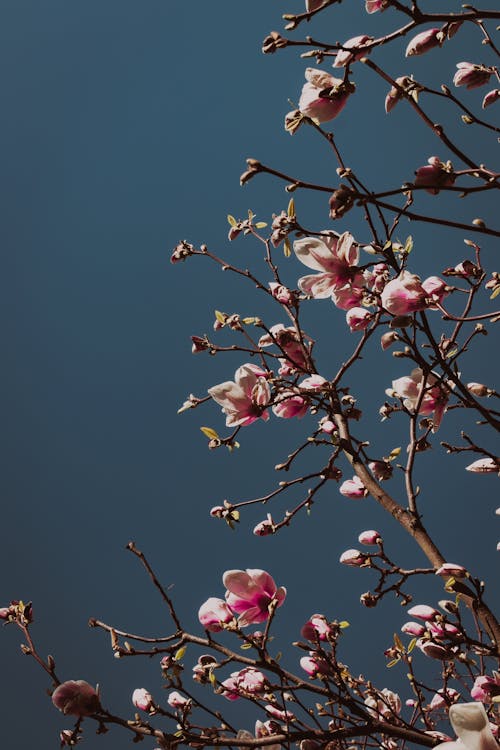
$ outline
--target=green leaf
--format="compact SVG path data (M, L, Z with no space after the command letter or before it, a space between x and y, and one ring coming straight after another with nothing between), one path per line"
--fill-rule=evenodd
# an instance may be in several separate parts
M226 315L220 311L218 310L216 310L214 311L217 321L223 324L224 324L226 319Z
M411 234L406 240L404 248L404 254L408 254L412 251L413 247L413 240Z
M386 460L388 461L392 461L396 459L399 455L401 452L401 447L395 447L390 453Z
M287 213L288 217L293 218L295 218L296 215L294 198L292 197L289 202L287 209Z
M391 668L397 664L399 663L400 659L393 659L387 665L386 664L387 668Z
M284 255L287 258L291 256L291 248L289 239L285 238L283 247Z
M244 643L239 647L243 650L247 650L251 648L252 648L252 644L248 643Z
M408 654L412 652L416 644L417 640L417 638L413 638L410 642L408 646L407 651Z
M209 439L219 440L219 437L217 432L211 428L210 427L206 427L202 426L204 427L200 427L200 429L205 436Z
M339 622L339 627L342 629L346 629L344 628L350 627L350 623L348 621L344 620Z
M186 647L182 647L178 649L174 656L174 660L176 661L180 661L182 659L186 652Z
M227 220L231 227L233 227L237 225L237 221L236 220L232 215L228 214L227 216Z
M500 293L500 285L495 288L490 296L491 301L492 300L496 298Z
M267 225L267 223L265 222L257 222L255 225L256 228L259 229L265 228Z

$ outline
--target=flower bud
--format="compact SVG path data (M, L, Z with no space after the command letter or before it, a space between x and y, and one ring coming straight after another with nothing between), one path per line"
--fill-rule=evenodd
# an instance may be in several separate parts
M465 577L467 571L463 566L450 563L445 563L439 567L435 574L444 577L448 577L461 578Z
M439 613L436 609L427 605L415 605L407 611L412 616L425 621L431 621L435 620Z
M483 397L487 396L491 393L491 389L484 385L476 382L472 382L467 384L467 388L469 392L478 397Z
M482 86L488 82L492 73L491 69L484 66L466 62L461 62L456 65L458 70L455 74L453 80L454 85L457 87L465 85L467 89L471 89Z
M418 34L412 38L407 46L405 54L406 57L424 54L431 49L438 46L441 46L444 40L444 36L442 32L439 28L432 28Z
M493 89L485 95L482 104L482 108L484 109L492 104L497 101L500 97L500 89Z
M423 636L426 631L425 627L417 622L409 621L402 626L401 629L402 632L412 636L419 637Z
M359 544L370 545L376 545L380 541L382 541L380 535L377 531L373 530L368 530L360 533L358 538Z
M364 565L369 558L358 550L354 549L349 549L344 551L340 557L339 562L346 565L358 567Z
M175 709L182 709L187 707L191 705L191 700L182 695L176 691L172 691L169 695L167 699L169 706Z
M500 470L500 465L498 461L490 457L486 457L475 461L466 467L466 470L475 473L496 473Z
M374 476L378 481L382 481L390 479L392 477L393 471L392 465L386 461L373 461L369 463L369 467Z
M135 707L143 711L153 713L154 711L154 701L152 696L145 688L142 688L133 690L132 698L132 702Z
M74 681L70 680L63 683L56 688L52 695L52 701L55 707L65 714L74 715L79 717L92 715L100 711L100 703L98 695L95 689L90 684L83 680Z
M205 629L211 632L219 632L223 629L223 625L227 624L233 620L233 615L227 604L224 600L214 597L210 597L200 608L198 614L198 619Z
M431 641L422 639L417 639L416 645L425 655L431 658L442 660L449 658L449 653L446 648L440 645L436 644Z

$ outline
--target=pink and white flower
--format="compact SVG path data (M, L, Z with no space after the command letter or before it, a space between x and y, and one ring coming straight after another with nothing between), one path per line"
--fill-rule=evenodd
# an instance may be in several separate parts
M265 408L270 399L270 387L266 380L266 372L252 364L244 364L235 371L235 381L227 381L214 386L208 389L209 394L222 408L223 413L226 414L226 426L248 426L260 418L267 420L269 415Z
M353 307L348 310L346 314L346 321L351 331L351 332L355 332L364 330L369 326L374 314L365 308L359 307Z
M343 67L369 54L370 50L363 50L356 52L358 48L363 47L369 42L373 41L373 37L365 35L360 35L349 39L343 43L342 48L337 53L333 66L334 68Z
M451 187L454 183L456 178L452 166L450 162L444 163L437 156L433 156L428 159L428 164L418 168L415 173L414 185L418 187L422 187L429 193L436 196L442 188Z
M172 691L167 698L167 702L169 706L175 709L183 709L188 707L191 705L192 701L179 693L178 691Z
M321 614L313 614L301 629L301 636L313 642L317 639L321 641L327 640L329 634L332 633L332 629L325 616Z
M309 407L309 401L298 393L291 390L284 390L278 395L276 402L272 407L272 410L275 415L280 418L292 418L294 417L301 418L306 414Z
M356 549L348 549L342 553L339 559L339 562L346 565L357 567L364 565L369 558L365 554L360 551Z
M380 10L381 11L385 10L388 4L388 0L365 0L365 9L368 14L372 14Z
M482 104L482 108L484 109L497 101L500 97L500 89L493 89L486 94L483 100Z
M432 711L445 708L447 706L459 700L460 696L459 692L453 688L440 688L433 697L429 704L429 709Z
M223 582L226 587L226 601L231 610L239 615L238 622L240 627L264 622L268 619L271 606L277 607L281 606L286 597L286 589L282 587L278 588L269 573L259 569L247 569L246 571L240 570L234 570L226 571L223 576Z
M396 717L400 714L402 706L401 700L398 694L386 688L378 692L376 697L372 696L367 697L364 702L368 709L368 713L377 719L385 719L387 722Z
M375 530L367 530L360 533L358 537L359 543L369 546L376 545L382 540L381 535Z
M349 480L345 480L339 488L339 492L344 496L354 500L363 499L368 495L368 491L356 474Z
M404 315L425 309L427 306L427 301L428 295L421 282L418 276L407 271L403 270L398 277L387 283L384 288L381 295L381 302L384 309L394 315Z
M438 378L430 372L425 379L423 372L420 368L415 368L409 376L404 376L393 381L392 388L385 391L388 395L401 398L406 409L414 413L418 405L418 413L424 415L432 415L433 425L433 432L437 432L448 402L449 392L448 387L439 382ZM422 397L422 388L424 392Z
M299 337L294 327L285 327L282 323L273 325L269 330L269 333L264 334L258 341L258 346L263 348L275 345L286 355L286 359L280 359L281 366L280 373L284 375L289 374L297 369L303 371L308 369L308 364L307 355L304 350L304 346Z
M135 707L143 711L148 712L154 711L154 701L152 695L146 689L142 688L138 688L133 691L132 698L132 702Z
M475 473L496 473L500 472L500 461L489 457L478 459L466 467L466 470Z
M354 86L319 69L307 68L305 72L306 82L303 87L299 102L299 110L305 116L313 118L320 123L328 121L338 116L345 106Z
M198 619L205 629L211 632L219 632L223 630L223 625L231 622L234 617L232 612L225 601L219 598L211 597L200 607L198 614Z
M444 40L444 33L438 28L431 28L418 34L412 38L407 46L405 54L406 57L420 55L425 53L434 47L441 46Z
M347 283L351 282L358 271L357 266L359 259L359 248L354 244L354 239L350 233L345 233L337 237L332 234L325 233L318 237L306 237L295 241L293 247L295 253L299 261L308 267L321 273L301 277L298 282L299 288L308 296L318 299L331 297L334 291L340 289Z
M471 693L471 697L476 701L490 703L492 699L500 696L500 672L493 671L493 677L485 676L478 676L475 680Z
M457 64L457 71L454 76L453 81L454 85L458 87L464 85L467 89L471 89L479 87L488 83L493 71L483 65L474 64L469 62L461 62Z

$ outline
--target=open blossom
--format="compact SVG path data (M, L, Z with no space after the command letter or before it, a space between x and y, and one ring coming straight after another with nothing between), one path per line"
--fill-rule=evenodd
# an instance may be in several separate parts
M235 700L246 694L255 695L262 693L267 689L268 681L263 673L251 667L231 673L229 678L222 682L223 692L224 697L229 700Z
M457 71L454 76L453 81L454 85L458 87L464 85L465 85L467 89L472 89L488 83L493 71L491 69L484 66L467 62L461 62L457 64Z
M332 631L332 629L325 616L320 614L313 614L301 629L301 636L311 641L316 641L316 639L323 641L327 640L328 636Z
M208 389L209 395L222 407L222 411L226 414L226 426L248 426L260 418L267 420L269 415L265 408L270 399L270 388L265 378L265 371L251 364L244 364L235 371L235 381L227 381L214 386Z
M353 84L346 83L341 79L336 78L319 69L307 68L305 72L306 82L303 87L299 102L299 109L302 114L312 118L321 123L333 119L342 111L353 88Z
M418 276L407 271L403 270L398 277L387 283L384 288L381 295L381 302L384 309L394 315L404 315L425 309L427 306L427 299L428 295L421 282Z
M457 701L460 697L458 691L453 688L445 688L447 689L440 688L433 697L429 704L429 708L431 711L441 709Z
M52 694L52 701L54 706L59 709L62 713L81 717L91 715L100 711L100 701L96 690L87 682L83 680L74 681L70 680L59 685Z
M339 492L346 497L353 499L360 499L364 498L368 495L368 491L356 474L351 480L345 480L339 488Z
M300 262L319 273L302 277L298 281L299 288L307 295L317 299L330 297L334 291L353 279L357 271L357 266L359 259L359 248L354 244L354 239L350 233L344 233L337 238L334 234L325 234L320 237L306 237L295 241L293 245L294 252Z
M286 390L281 392L276 402L272 407L272 410L276 417L284 418L303 417L307 412L309 405L308 399L291 390Z
M246 571L240 570L232 570L224 572L223 582L226 587L226 601L231 610L239 615L238 624L242 627L263 622L268 619L270 605L280 607L286 596L286 590L283 586L278 589L273 579L266 571L258 569L247 569Z
M433 156L428 159L428 164L418 168L415 173L414 185L418 187L422 187L429 193L436 196L442 188L449 187L453 185L455 181L455 176L451 162L443 163L437 156Z
M214 597L210 597L200 608L198 614L198 619L205 629L211 632L219 632L223 629L223 625L227 624L233 620L233 614L224 600Z
M409 376L404 376L393 381L392 388L386 391L388 395L402 398L405 408L412 412L419 406L418 413L425 415L432 415L433 423L433 432L437 431L446 408L449 393L448 389L438 382L438 378L430 372L424 379L423 371L419 368L415 368ZM425 392L421 399L421 393L425 380Z
M405 57L420 55L425 53L431 49L442 44L444 40L444 33L438 28L432 28L418 34L409 41L405 53Z
M343 43L342 48L337 53L333 66L335 68L342 67L361 58L369 53L369 50L367 51L362 50L356 53L357 48L362 47L369 42L373 41L373 37L365 35L360 35L349 39Z
M459 741L445 742L436 746L436 750L498 750L498 746L493 736L484 706L480 703L458 703L451 706L449 710L449 719Z

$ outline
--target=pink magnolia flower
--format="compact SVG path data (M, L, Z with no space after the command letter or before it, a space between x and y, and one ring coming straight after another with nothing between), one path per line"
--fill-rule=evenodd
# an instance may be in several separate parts
M431 711L441 709L459 700L460 696L459 692L453 688L440 688L433 697L429 704L429 708Z
M420 55L425 53L434 47L441 46L444 40L444 33L438 28L432 28L418 34L412 38L407 46L405 54L406 57Z
M377 719L381 718L389 721L400 714L402 706L401 700L398 694L386 688L377 693L377 697L373 696L367 697L364 702L368 709L368 713Z
M444 577L448 577L461 578L465 577L467 571L463 566L451 563L445 563L436 570L436 575Z
M398 340L398 334L394 331L390 331L383 334L380 341L381 347L384 351L388 348L394 343Z
M483 100L482 104L482 108L484 109L492 104L497 101L500 97L500 89L493 89L486 94Z
M336 287L332 292L332 301L339 309L348 310L361 304L364 296L365 275L361 272L356 272L351 282L349 282L340 287Z
M344 496L355 500L364 498L368 495L368 491L356 474L351 480L345 480L339 488L339 492Z
M295 717L293 713L289 711L280 709L270 703L264 706L267 713L276 719L280 721L287 722L294 721Z
M395 396L403 399L403 404L410 412L414 412L420 402L418 413L425 415L433 415L433 432L437 432L446 408L449 393L448 389L438 382L438 378L430 372L426 378L424 396L420 398L424 381L423 371L419 368L415 368L409 376L404 376L392 382L392 389L386 391L388 395Z
M309 676L314 678L320 675L327 675L331 673L331 668L328 662L323 658L315 654L315 651L310 651L309 656L305 656L300 659L300 666Z
M354 332L365 330L371 322L373 315L370 311L365 308L357 307L353 307L346 312L346 321L351 331Z
M266 519L260 522L255 526L253 530L253 534L257 536L265 536L270 535L274 533L276 528L273 520L271 514L268 514Z
M382 539L380 534L375 530L367 530L360 533L358 537L359 544L363 544L368 546L377 545L380 540Z
M423 620L427 622L433 621L439 616L439 612L431 606L427 605L415 605L408 610L408 612L412 617L416 617Z
M467 89L472 89L488 83L492 74L492 70L482 65L479 65L467 62L461 62L456 65L458 70L455 74L453 80L454 85L458 87L464 85L465 85Z
M496 460L489 457L484 457L486 458L479 459L470 464L466 468L466 470L475 473L495 473L499 472L500 468L500 463Z
M351 234L347 233L342 234L338 238L334 235L325 233L318 237L307 237L294 241L293 248L299 261L308 267L321 273L301 277L298 282L299 288L307 295L317 299L331 297L333 291L351 281L354 277L359 259L359 251Z
M293 298L292 294L288 288L276 282L269 282L269 286L273 297L282 304L289 305L293 302Z
M343 67L369 54L370 50L366 51L362 50L356 53L357 48L365 46L369 42L373 41L373 37L365 35L360 35L349 39L343 43L342 48L337 53L333 66L334 68Z
M291 418L295 417L302 418L307 412L309 405L308 399L291 390L285 390L280 393L275 404L272 406L272 410L275 416L282 418Z
M440 161L439 157L433 156L428 159L428 165L420 167L416 170L415 175L414 185L418 187L423 187L429 193L436 196L442 188L449 187L453 185L455 181L455 176L451 162L444 163Z
M154 701L152 696L145 688L143 688L133 690L132 698L132 702L135 707L143 711L149 712L153 709L154 711Z
M441 660L446 660L450 655L448 651L445 647L426 639L421 638L416 641L416 645L424 654L430 658Z
M357 567L364 565L368 558L365 554L355 549L349 549L344 551L340 557L339 562L346 565Z
M87 682L83 680L74 681L70 680L59 685L52 694L52 699L53 705L65 714L74 715L79 717L92 715L100 711L101 707L97 691Z
M392 86L385 98L385 110L387 114L393 109L400 100L404 98L405 93L414 97L415 99L422 88L412 77L406 76L402 76L395 79L395 85Z
M226 426L248 426L260 418L267 420L269 415L265 408L270 399L270 388L264 376L266 372L251 364L244 364L235 371L235 381L227 381L214 386L208 389L209 394L222 408L223 413L226 414Z
M325 378L317 374L313 374L300 382L299 385L302 390L313 391L318 391L322 389L328 382Z
M186 708L191 705L191 700L182 695L178 691L173 691L168 695L167 701L170 706L175 709L179 708L181 709Z
M365 0L365 8L367 13L372 14L380 10L381 11L385 10L388 4L388 0Z
M317 639L321 641L327 640L328 636L332 631L332 629L325 616L321 614L313 614L301 629L301 636L313 642Z
M424 626L418 623L410 621L401 626L401 631L406 634L416 637L421 637L425 634L426 630Z
M289 374L297 369L302 370L307 370L309 366L303 345L294 327L286 327L281 323L273 326L269 329L269 333L264 334L258 341L258 346L263 348L275 345L279 347L286 356L286 359L280 360L282 367L279 374Z
M445 742L436 746L436 750L472 750L498 750L498 746L493 736L484 706L480 703L458 703L449 707L449 719L458 739L457 741Z
M258 670L248 667L240 671L234 672L222 684L224 690L222 694L229 700L235 700L245 695L257 695L266 691L269 684L264 674Z
M265 722L256 719L255 730L255 736L257 739L264 738L281 733L281 727L275 720L269 720ZM281 743L276 744L266 745L266 750L281 750Z
M312 118L321 123L333 119L338 116L345 106L348 98L353 89L353 84L346 83L341 79L336 78L319 69L307 68L305 72L306 82L303 87L299 102L299 109L302 114Z
M475 680L471 693L471 697L476 701L490 703L493 699L500 695L500 673L495 671L493 673L493 677L486 676L478 676Z
M246 571L240 570L234 570L226 571L223 576L223 582L227 589L226 594L226 601L231 610L239 615L238 623L240 627L263 622L269 618L269 605L281 606L286 596L286 591L284 587L277 588L273 578L265 571L258 569L247 569Z
M446 281L436 276L430 276L422 282L422 286L426 293L431 303L441 303L444 297L448 294ZM435 309L435 304L429 304L429 307Z
M210 597L200 608L198 614L198 619L205 629L211 632L220 632L223 628L223 624L227 624L233 620L233 614L224 600L214 597Z
M418 276L407 271L403 270L398 277L387 283L384 288L381 295L381 302L384 309L394 315L404 315L425 309L427 305L428 294L421 284L421 280Z

